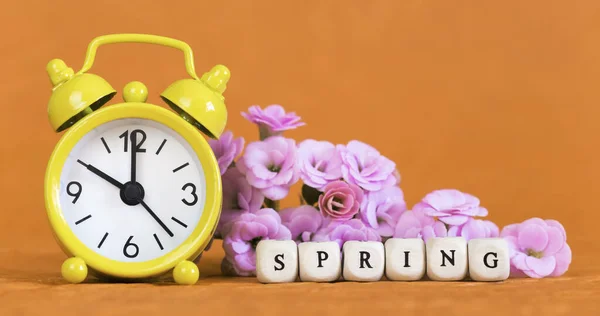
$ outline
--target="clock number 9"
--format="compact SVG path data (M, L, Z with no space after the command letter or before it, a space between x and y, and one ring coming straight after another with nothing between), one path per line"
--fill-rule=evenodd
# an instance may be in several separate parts
M139 249L138 245L132 242L131 241L134 236L130 236L128 240L126 242L123 248L123 254L128 258L136 258L139 253ZM128 250L131 246L132 247L134 248L134 253L130 255Z
M194 184L190 183L186 183L182 188L183 192L184 191L189 187L193 188L192 189L191 194L193 196L193 200L190 202L189 203L186 199L182 199L183 203L189 206L192 206L196 204L198 200L198 196L196 194L196 187Z
M74 198L72 202L74 205L79 198L81 194L82 189L82 185L79 182L75 181L71 181L67 186L66 190L68 195L74 197ZM74 192L71 191L71 187L74 186L76 187L76 191Z

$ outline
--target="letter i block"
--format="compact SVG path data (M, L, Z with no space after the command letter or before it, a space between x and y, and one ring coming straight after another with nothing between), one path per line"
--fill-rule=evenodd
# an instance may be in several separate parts
M377 242L348 241L343 244L343 278L348 281L379 281L382 277L384 273L385 263L385 251L383 243Z
M508 279L510 272L510 258L508 244L503 238L479 238L469 240L468 245L469 267L469 273L472 280L479 281L502 281Z
M300 280L306 282L330 282L338 280L341 274L341 257L340 248L337 242L305 242L298 245L299 259L299 270Z
M298 251L297 244L291 240L280 241L274 240L263 240L258 243L256 250L256 272L258 281L262 283L275 283L294 282L298 274Z
M428 239L426 244L427 258L427 275L431 280L440 281L455 281L464 279L468 271L468 262L467 243L465 238L461 237L435 237Z
M426 268L426 263L425 244L421 238L390 238L385 242L386 272L386 276L389 280L396 281L412 281L419 280L424 276Z

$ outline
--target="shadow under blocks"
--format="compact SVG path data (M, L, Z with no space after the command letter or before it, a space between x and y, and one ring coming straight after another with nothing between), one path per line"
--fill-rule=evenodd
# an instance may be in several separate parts
M262 283L311 282L328 282L345 281L372 282L382 280L383 276L392 281L417 281L426 278L435 281L459 281L463 280L484 281L502 281L508 279L510 272L510 261L508 243L503 238L486 238L472 239L467 242L464 237L441 237L429 239L426 243L420 238L391 238L384 242L347 241L340 250L338 242L311 242L299 243L289 240L285 241L267 240L260 241L257 247L256 272L258 281Z

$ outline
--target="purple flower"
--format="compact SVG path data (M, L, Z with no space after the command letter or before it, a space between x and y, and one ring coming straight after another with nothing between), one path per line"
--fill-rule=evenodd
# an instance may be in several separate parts
M500 236L504 238L508 242L511 256L511 274L515 276L523 274L533 278L541 278L549 276L560 276L566 272L571 262L572 256L571 250L566 241L566 233L563 226L557 221L553 220L543 220L539 218L531 218L521 223L509 225L503 228Z
M367 226L359 219L352 219L345 222L330 221L313 236L313 241L318 242L329 241L333 241L337 242L341 249L346 241L381 241L381 236L373 229Z
M364 194L362 190L358 186L340 180L338 181L332 182L325 186L324 193L319 196L318 202L319 208L323 217L329 217L333 220L338 221L345 221L350 219L358 213L361 204L363 200Z
M325 141L318 141L309 139L300 143L298 147L298 153L301 178L305 184L318 190L322 191L327 184L342 178L341 167L341 157L336 147L332 143Z
M244 154L238 162L238 167L251 185L259 189L269 200L279 200L288 195L290 186L297 182L299 178L299 170L297 164L297 152L295 140L277 136L273 136L261 141L253 142L248 145Z
M407 211L403 213L398 220L393 237L398 238L422 238L426 243L429 238L436 237L447 237L447 231L446 227L443 223L425 215L422 211L412 211Z
M260 240L291 240L291 235L289 229L282 225L280 216L274 209L262 209L254 213L244 213L234 222L228 234L224 239L223 244L227 260L231 265L234 271L240 276L253 276L256 272L256 246Z
M368 192L363 201L360 212L362 221L367 225L377 230L382 237L389 237L393 236L396 225L401 214L406 211L406 204L404 200L404 195L401 189L396 186L391 186L379 191L372 192Z
M452 226L448 231L448 237L464 237L467 241L474 238L484 238L499 237L499 229L497 225L490 221L470 218L466 223L460 226Z
M214 139L210 139L208 142L214 153L217 159L221 174L222 175L226 172L228 168L236 157L242 152L245 140L241 137L234 139L232 131L226 131L218 140Z
M290 230L292 239L298 242L307 242L311 241L312 235L321 227L322 221L322 217L319 211L314 206L307 205L297 207L284 209L279 213L283 224L285 226Z
M458 226L466 223L469 218L476 216L488 216L488 210L482 207L481 208L479 199L469 194L452 189L443 189L434 191L426 195L423 200L413 207L413 210L420 211L429 216L436 217L441 221L452 226Z
M251 186L246 180L245 176L236 167L228 169L222 178L223 194L223 199L221 216L215 234L216 237L220 238L227 234L230 225L229 224L242 214L248 212L255 212L260 209L264 201L264 196L259 190Z
M340 145L337 146L341 156L342 162L341 168L343 179L350 183L357 185L368 191L377 191L388 186L392 186L396 184L397 180L394 174L396 167L395 163L382 155L374 148L360 141L352 140L346 146Z
M264 110L256 105L249 107L248 113L242 112L241 115L249 121L258 125L262 135L261 140L269 136L280 135L282 131L293 129L305 125L305 123L299 121L302 119L293 112L286 113L282 106L274 104L266 107Z

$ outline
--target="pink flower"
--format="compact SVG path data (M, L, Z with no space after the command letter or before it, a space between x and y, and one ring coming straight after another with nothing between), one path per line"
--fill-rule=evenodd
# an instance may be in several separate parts
M319 196L318 204L322 215L336 221L343 221L348 220L358 213L360 205L361 205L364 195L363 191L357 186L340 180L331 183L324 187L324 193Z
M549 276L560 276L566 272L571 262L572 256L571 250L566 241L566 233L563 226L557 221L553 220L543 220L539 218L531 218L521 223L509 225L503 228L500 236L506 239L509 245L511 256L511 272L514 276L522 273L533 278L541 278Z
M321 227L322 221L322 217L319 211L315 207L308 205L302 205L302 206L283 209L280 214L283 225L287 227L290 231L293 239L297 242L307 242L311 241L312 235Z
M221 174L222 175L226 172L228 168L236 157L242 152L245 140L241 137L234 139L232 131L226 131L218 140L214 139L208 140L209 144L213 151L217 159Z
M227 234L230 225L229 224L242 214L248 212L255 212L260 209L264 201L264 196L260 191L249 184L243 174L235 167L228 169L222 178L223 196L222 210L215 236L219 238Z
M258 105L250 106L247 113L242 112L241 115L249 121L258 125L262 135L261 140L269 136L280 135L282 131L293 129L305 125L305 123L299 121L302 119L293 112L286 113L283 107L275 104L266 107L263 111Z
M342 178L341 167L341 157L336 147L332 143L324 141L318 141L309 139L300 143L298 147L298 152L301 178L305 184L318 190L322 191L327 184Z
M416 211L422 211L426 215L433 217L437 217L440 221L452 226L457 226L466 223L469 218L476 216L488 216L488 210L482 207L481 208L479 199L469 194L452 189L445 189L443 190L437 190L427 194L423 200L412 208Z
M422 211L412 211L407 211L403 213L398 220L393 237L398 238L422 238L426 243L429 238L436 237L447 237L447 231L446 227L443 223L425 215Z
M313 241L318 242L329 241L333 241L337 242L341 249L346 241L381 241L381 236L373 229L364 225L362 221L358 219L352 219L345 222L341 222L331 221L327 224L314 235Z
M362 221L367 225L377 230L382 237L391 237L394 233L397 222L402 213L406 211L406 204L404 200L404 195L400 187L392 186L379 191L372 192L368 192L363 201L360 212Z
M377 191L388 186L392 186L396 184L396 178L394 174L396 167L395 163L382 155L374 148L360 141L352 140L346 146L340 145L337 146L341 156L342 162L341 168L343 179L350 183L357 185L367 191Z
M466 223L460 226L455 226L451 227L448 231L448 237L464 237L467 241L474 238L484 238L499 237L499 229L496 224L490 221L470 218Z
M248 145L244 154L238 162L238 169L245 175L248 182L253 186L261 190L264 196L271 200L279 200L285 197L289 192L290 186L299 181L299 171L297 163L297 154L296 145L294 140L278 136L273 136L261 141L253 142Z
M237 275L242 276L254 276L256 273L256 246L260 240L291 240L291 235L289 229L282 225L279 214L274 209L262 209L254 213L245 213L238 217L236 221L232 225L231 229L224 239L223 244L227 260ZM227 267L227 263L224 263L222 267Z

